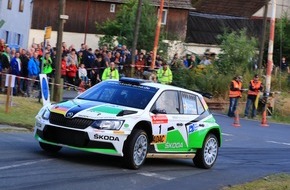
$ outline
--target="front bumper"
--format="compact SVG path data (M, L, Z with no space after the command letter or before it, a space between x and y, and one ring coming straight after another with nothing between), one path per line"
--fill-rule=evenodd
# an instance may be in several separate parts
M124 132L120 131L102 130L93 129L92 127L88 127L84 129L80 129L77 127L69 127L56 125L52 124L45 120L38 118L35 125L34 136L37 140L44 143L76 149L84 151L97 153L111 155L119 156L123 156L123 148L124 142L127 138L128 134Z

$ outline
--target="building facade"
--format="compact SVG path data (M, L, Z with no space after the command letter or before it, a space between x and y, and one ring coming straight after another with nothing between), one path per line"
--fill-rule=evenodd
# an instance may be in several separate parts
M0 38L4 39L9 46L17 48L21 47L25 47L26 48L28 44L29 33L31 26L31 19L32 7L33 5L32 0L0 0L0 23L1 21L0 28Z

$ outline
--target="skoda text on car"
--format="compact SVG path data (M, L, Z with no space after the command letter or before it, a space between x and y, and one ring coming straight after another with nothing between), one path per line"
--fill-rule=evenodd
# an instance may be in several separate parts
M62 147L66 147L89 152L118 156L122 157L127 167L133 169L137 169L141 167L146 158L179 158L192 159L195 166L202 168L211 168L215 163L222 140L220 127L209 110L203 96L199 93L173 86L160 84L142 80L123 77L119 81L115 80L104 81L92 87L78 96L74 99L54 104L50 104L43 107L36 116L34 135L39 142L41 148L50 152L58 152Z

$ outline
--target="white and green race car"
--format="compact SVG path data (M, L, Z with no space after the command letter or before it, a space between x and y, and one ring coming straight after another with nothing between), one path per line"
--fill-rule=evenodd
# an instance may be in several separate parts
M196 167L211 168L214 164L218 155L218 150L221 145L222 139L220 126L216 122L208 108L202 95L196 92L168 85L164 85L142 80L122 77L119 81L115 80L104 81L92 87L78 96L74 99L59 103L46 105L37 113L34 134L35 138L39 141L40 147L46 151L53 152L58 152L62 147L66 147L84 151L123 157L127 167L133 169L137 169L141 167L146 158L179 158L192 159Z

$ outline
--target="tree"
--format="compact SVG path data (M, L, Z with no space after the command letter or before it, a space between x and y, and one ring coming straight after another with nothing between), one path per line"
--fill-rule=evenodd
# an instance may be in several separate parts
M256 39L252 37L248 37L246 34L246 29L244 29L238 32L234 31L230 33L225 32L223 35L218 36L218 37L221 41L220 48L221 48L221 52L219 55L219 59L216 63L215 61L216 69L222 74L230 74L234 75L238 74L245 73L249 67L249 65L253 64L252 62L256 54L257 46L257 40Z
M116 36L116 40L121 44L125 44L129 47L131 47L133 43L134 37L134 28L136 15L137 13L138 1L134 0L127 0L121 7L121 8L117 13L115 20L108 20L101 25L97 23L97 27L101 32L105 34L104 38L101 39L101 43L105 43L112 42L114 37ZM137 45L137 49L151 50L153 47L155 31L157 20L156 15L156 11L155 7L151 6L148 0L143 0L142 14L140 24L139 36ZM159 47L163 47L162 43ZM160 40L164 39L161 36ZM103 39L106 38L106 40Z
M285 14L278 20L276 25L275 26L275 37L274 44L273 57L273 61L276 66L279 66L282 56L285 56L289 62L290 58L290 21L288 18L287 14ZM267 49L265 53L266 56L267 54Z

